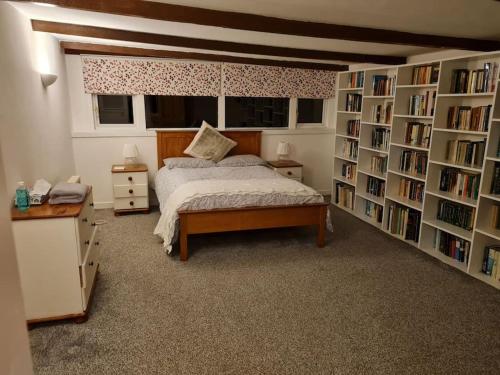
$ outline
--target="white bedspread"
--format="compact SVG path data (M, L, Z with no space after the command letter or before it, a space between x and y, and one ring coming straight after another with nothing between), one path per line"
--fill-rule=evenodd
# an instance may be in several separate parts
M192 209L192 210L205 209L280 205L303 204L323 202L323 197L313 189L294 180L288 179L265 167L259 166L257 167L239 167L225 168L221 167L190 169L177 169L168 170L164 167L158 171L155 182L157 194L160 204L161 216L154 233L162 237L166 251L170 253L172 249L172 245L177 236L178 218L177 210Z

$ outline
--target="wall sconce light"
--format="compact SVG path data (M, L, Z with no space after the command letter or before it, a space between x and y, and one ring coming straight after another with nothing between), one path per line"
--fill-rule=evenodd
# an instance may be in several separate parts
M45 88L51 85L57 80L58 76L54 74L46 73L41 73L41 80Z

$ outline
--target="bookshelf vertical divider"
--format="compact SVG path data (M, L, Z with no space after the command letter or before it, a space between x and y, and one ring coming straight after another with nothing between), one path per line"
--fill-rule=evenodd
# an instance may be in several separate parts
M397 66L385 66L339 73L332 189L332 201L334 205L373 225L384 232L414 246L445 263L462 271L500 290L500 281L483 273L482 269L484 250L486 246L500 246L500 230L492 227L490 220L494 206L500 206L500 195L492 195L489 190L494 177L495 163L500 162L497 152L500 148L500 81L498 71L491 70L490 74L497 73L494 77L496 86L493 92L455 94L451 89L452 76L458 69L473 70L481 69L486 63L500 63L500 51ZM478 107L491 105L487 131L482 131L448 128L448 112L450 107ZM449 191L440 191L440 179L444 169L454 171L480 174L478 199L456 195ZM477 142L486 139L484 155L481 165L462 165L448 159L447 145L450 140ZM471 231L436 218L440 201L474 209ZM390 206L413 217L419 217L417 240L407 239L409 232L405 229L406 238L394 232L393 227L388 227ZM446 255L439 243L443 232L445 236L450 236L470 245L469 260ZM417 154L425 160L425 174L413 174L401 169L400 156L404 153L413 157ZM426 103L434 102L434 112L419 116L409 113L410 101L415 95L423 96ZM395 88L389 95L376 95L372 90L380 76L395 77ZM420 144L408 143L407 127L416 126L427 131L430 124L429 140ZM390 132L387 150L374 147L373 133L375 128L386 129ZM400 196L400 190L403 182L422 188L422 200ZM413 81L413 70L431 66L431 73L424 83ZM362 95L361 107L354 111L348 111L346 105L349 94ZM372 182L385 182L382 196L371 195L367 191L368 180ZM386 172L374 171L372 160L374 156L387 157ZM378 108L385 109L391 101L392 107L389 121L380 121ZM348 120L359 120L359 134L349 134L348 129ZM347 158L344 152L346 145L356 146L355 156ZM372 207L381 207L383 215L373 217ZM360 82L354 74L363 75L362 85L351 87L352 82ZM346 207L346 196L353 199L351 206ZM385 130L378 130L377 134L387 134ZM355 173L348 174L355 166Z

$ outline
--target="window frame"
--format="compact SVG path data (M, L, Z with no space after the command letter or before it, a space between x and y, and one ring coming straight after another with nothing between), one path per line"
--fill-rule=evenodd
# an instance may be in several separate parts
M139 118L144 117L144 123L145 119L144 108L141 112L139 104L138 102L143 95L128 95L116 94L119 96L132 96L132 109L133 123L127 123L105 124L100 122L99 111L98 96L102 94L92 94L92 108L94 123L94 128L99 131L101 130L124 129L138 129L140 124Z
M299 99L321 99L319 98L310 98L298 97L300 98L296 98L296 124L297 128L323 128L327 126L327 105L328 101L324 98L321 98L322 102L322 122L306 123L304 123L298 122L299 114L299 109L298 102L299 104Z

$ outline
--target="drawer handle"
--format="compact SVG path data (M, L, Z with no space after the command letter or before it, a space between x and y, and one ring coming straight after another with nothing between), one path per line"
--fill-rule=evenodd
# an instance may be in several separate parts
M90 263L89 261L89 266L93 266L94 264L94 263L92 260Z
M94 203L92 202L90 203L89 204L90 207L94 207Z
M128 181L133 181L133 177L131 176L129 176L128 179Z
M92 225L90 226L96 226L96 223L94 222L90 224Z
M99 246L100 242L98 241L97 240L94 244L97 246Z
M287 172L288 175L292 175L292 172L290 171Z
M86 244L84 245L89 245L90 243L89 239L88 241L87 239L84 243Z
M130 201L129 204L130 206L134 206L134 202L132 201Z
M88 222L88 218L84 218L83 217L82 222Z
M133 189L130 189L128 190L129 194L133 194L134 190L133 192Z

